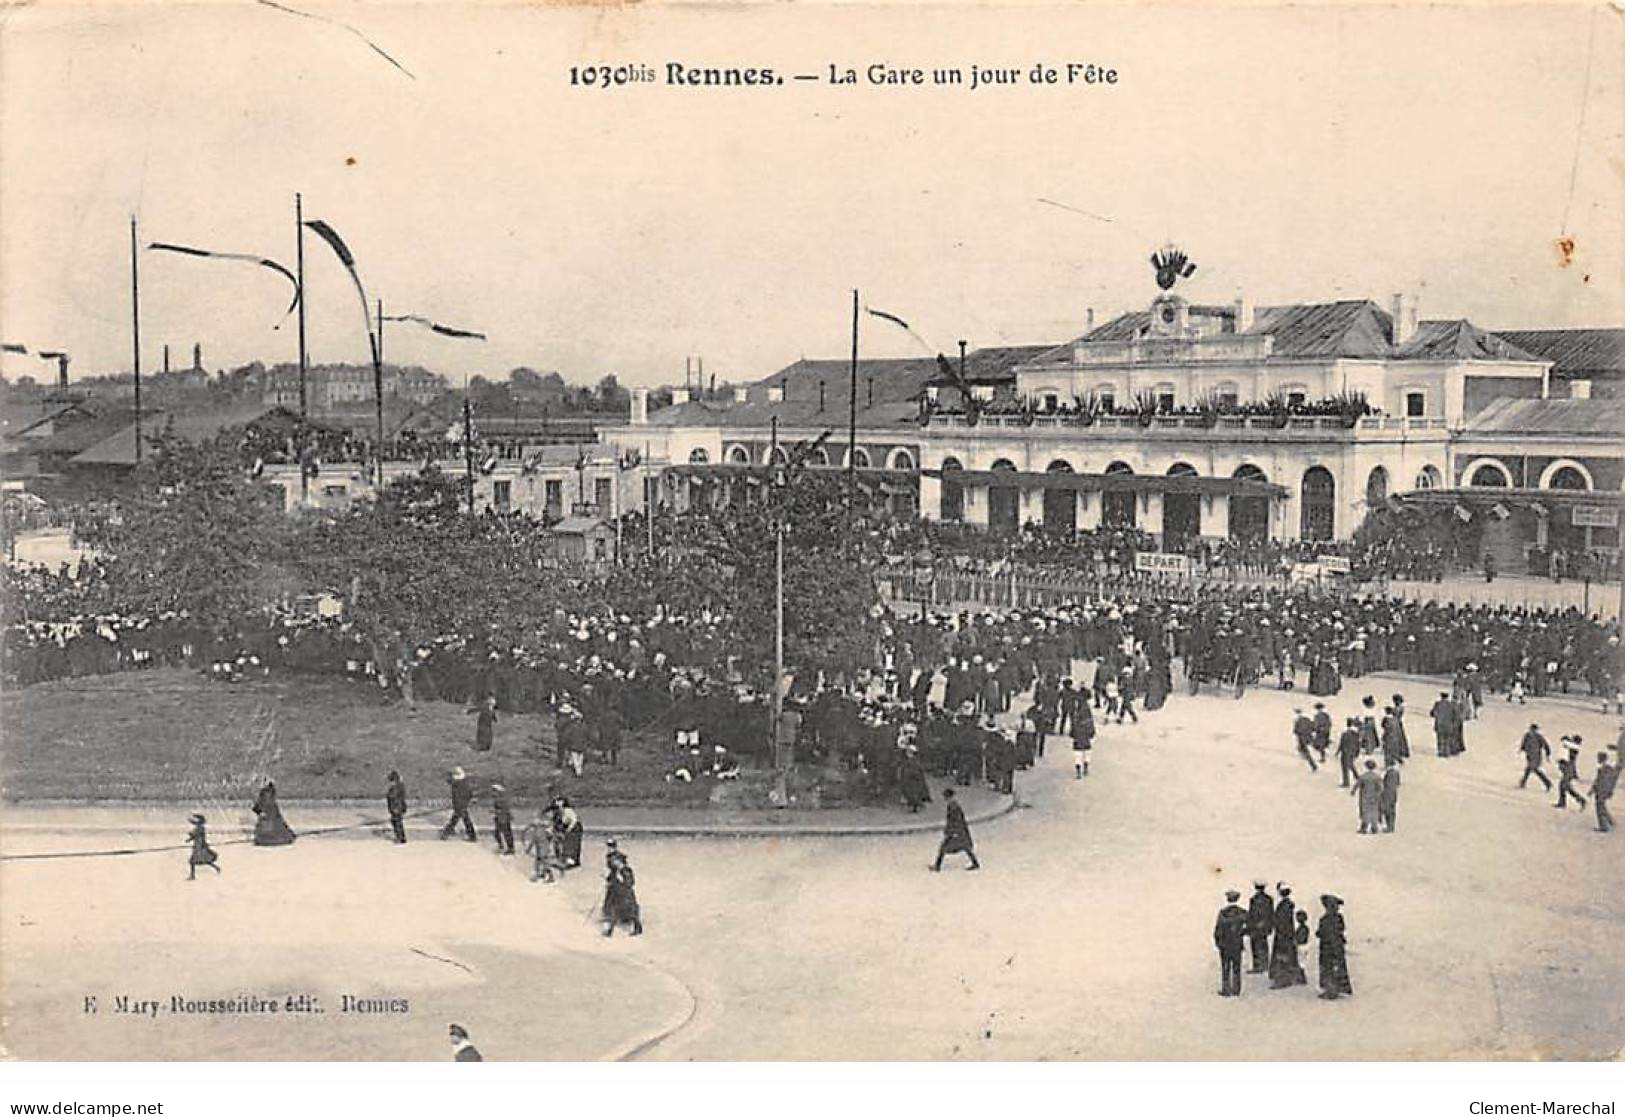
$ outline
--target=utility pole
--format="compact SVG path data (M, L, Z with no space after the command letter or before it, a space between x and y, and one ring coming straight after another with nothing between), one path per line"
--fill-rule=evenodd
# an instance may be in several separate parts
M139 294L138 250L137 245L137 220L133 215L130 224L132 319L132 359L134 394L135 430L134 462L138 469L142 459L142 431Z
M298 303L297 311L299 415L300 424L296 450L300 475L300 491L302 504L308 499L308 475L306 465L308 429L307 384L308 367L303 239L302 195L296 191L295 202L296 224L296 279Z
M466 480L468 492L468 504L471 521L475 513L475 487L473 457L473 432L471 414L471 404L468 392L468 382L465 375L465 391L463 403L463 434Z
M771 470L770 479L773 514L769 519L775 538L775 652L773 685L770 709L770 728L774 749L776 773L776 796L780 807L788 805L788 780L789 758L780 738L784 702L783 685L785 669L784 656L784 530L783 483L785 479L778 458L778 417L771 418L771 437L769 459Z
M650 443L646 442L643 456L644 474L644 488L646 508L647 544L648 556L652 559L654 552L654 517L658 504L656 488L651 483L652 478L649 461L651 449Z
M852 294L852 333L849 406L848 494L849 501L855 500L852 490L855 481L856 419L856 406L858 367L859 329L859 292L855 288Z
M377 328L372 346L373 352L376 422L377 489L381 493L384 486L384 431L383 408L383 368L382 364L383 350L383 305L380 297L377 301Z

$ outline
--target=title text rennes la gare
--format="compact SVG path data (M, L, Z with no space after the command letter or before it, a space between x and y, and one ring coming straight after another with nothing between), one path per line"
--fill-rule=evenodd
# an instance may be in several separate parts
M922 68L897 66L881 62L860 69L829 64L823 72L790 75L791 80L841 86L863 85L896 88L935 86L954 86L971 90L999 86L1036 85L1118 85L1118 70L1094 63L1068 62L1055 66L1040 64L1028 68L983 66ZM568 71L571 86L608 88L644 84L662 84L686 88L773 87L786 85L786 75L770 67L699 67L680 62L666 62L662 71L645 64L571 66Z

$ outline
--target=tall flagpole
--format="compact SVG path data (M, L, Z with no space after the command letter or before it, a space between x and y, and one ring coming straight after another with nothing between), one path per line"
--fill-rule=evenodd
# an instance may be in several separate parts
M471 408L468 379L465 372L465 387L463 405L463 417L466 478L468 490L469 513L472 521L475 511L475 482L474 477Z
M654 516L658 503L656 489L651 486L650 451L650 443L646 442L643 458L644 472L644 490L646 509L648 554L651 559L654 552Z
M859 292L854 288L852 308L852 334L849 411L849 443L848 462L849 500L855 499L852 494L852 483L855 479L856 421L856 393L858 373L859 315Z
M132 215L130 222L132 323L132 361L134 392L135 430L135 446L134 455L135 465L139 468L142 458L141 368L140 358L139 274L138 270L137 219Z
M383 344L383 307L381 297L377 302L377 328L372 347L373 351L377 445L377 488L381 492L384 485L384 444L382 348Z
M300 427L296 451L300 474L302 503L308 499L308 476L306 466L308 427L307 383L308 365L303 240L302 195L296 191L295 203L296 213L296 261L298 308L298 374Z

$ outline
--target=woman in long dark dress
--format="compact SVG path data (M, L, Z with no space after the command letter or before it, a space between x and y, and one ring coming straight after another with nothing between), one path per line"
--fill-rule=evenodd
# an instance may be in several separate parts
M1352 985L1348 973L1346 953L1346 927L1340 911L1342 900L1334 895L1323 895L1321 899L1324 909L1317 931L1319 942L1319 979L1322 999L1333 1000L1345 995L1352 995Z
M904 749L904 755L900 765L900 788L905 804L910 811L917 813L924 804L931 802L931 794L925 772L918 756L916 746L911 742Z
M217 853L209 846L207 841L205 816L201 814L193 814L190 818L191 828L187 837L192 847L189 857L189 873L188 880L194 880L196 868L200 865L205 865L220 873Z
M254 844L258 846L279 846L291 844L297 837L283 818L278 802L274 781L268 780L260 790L252 808L257 817L255 827Z
M625 855L612 845L606 859L606 889L602 907L602 935L609 938L617 925L630 924L632 936L643 933L640 911L635 891L635 876Z
M1268 969L1271 988L1278 989L1301 983L1302 970L1298 960L1298 945L1296 940L1295 903L1290 897L1291 889L1281 884L1277 890L1280 897L1274 908L1272 946Z

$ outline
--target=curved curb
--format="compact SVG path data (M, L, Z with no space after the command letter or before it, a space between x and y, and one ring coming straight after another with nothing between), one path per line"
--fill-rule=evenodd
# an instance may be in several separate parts
M658 1026L597 1058L596 1062L620 1062L634 1060L649 1052L692 1022L698 1011L698 997L688 985L668 971L644 959L633 959L594 953L574 948L563 948L564 953L595 960L605 960L621 966L640 970L653 975L678 992L684 1004L681 1009L672 1013Z
M939 832L943 826L939 820L887 825L831 827L785 825L702 826L686 827L652 824L631 824L621 827L588 826L583 829L590 834L618 836L628 835L651 838L756 838L779 837L814 838L851 838L904 835ZM1009 796L999 806L967 816L967 823L977 825L995 820L1015 810L1020 804L1018 797Z

